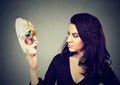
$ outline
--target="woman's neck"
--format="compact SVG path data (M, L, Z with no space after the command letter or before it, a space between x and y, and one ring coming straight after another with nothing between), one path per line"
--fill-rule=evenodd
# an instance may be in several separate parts
M83 56L84 52L85 51L82 51L78 52L74 55L72 56L74 57L78 59L79 59Z

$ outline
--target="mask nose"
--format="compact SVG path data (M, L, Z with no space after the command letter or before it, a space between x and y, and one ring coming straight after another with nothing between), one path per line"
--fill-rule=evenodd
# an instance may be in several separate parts
M38 40L36 36L34 38L36 44L38 44L39 41Z

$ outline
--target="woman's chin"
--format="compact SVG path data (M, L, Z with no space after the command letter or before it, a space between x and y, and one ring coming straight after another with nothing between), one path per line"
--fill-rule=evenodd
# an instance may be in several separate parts
M70 52L77 52L75 50L69 49Z

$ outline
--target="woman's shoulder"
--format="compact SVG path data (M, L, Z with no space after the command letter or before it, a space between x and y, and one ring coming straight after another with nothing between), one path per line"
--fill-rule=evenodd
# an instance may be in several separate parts
M59 60L61 58L61 54L56 54L53 58L53 60Z
M58 53L60 54L57 54L54 56L52 61L55 63L67 63L68 62L68 58L66 56L62 56L62 54Z
M104 72L109 72L113 71L111 65L105 64L104 68L101 70Z
M61 60L61 54L57 54L53 57L52 62L56 63L54 62L57 62Z
M112 73L113 74L114 73L112 68L111 65L105 64L103 69L102 70L102 76L107 76L111 74Z
M107 65L106 66L103 70L101 78L102 78L102 81L108 85L119 85L120 83L114 71L111 66Z

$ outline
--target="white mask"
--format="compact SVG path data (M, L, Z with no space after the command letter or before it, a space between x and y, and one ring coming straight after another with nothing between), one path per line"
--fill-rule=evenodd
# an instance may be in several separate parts
M16 32L19 43L21 47L25 54L27 49L28 50L30 54L35 54L37 51L37 45L38 41L36 37L36 31L35 27L31 22L26 20L22 18L17 18L15 24Z

